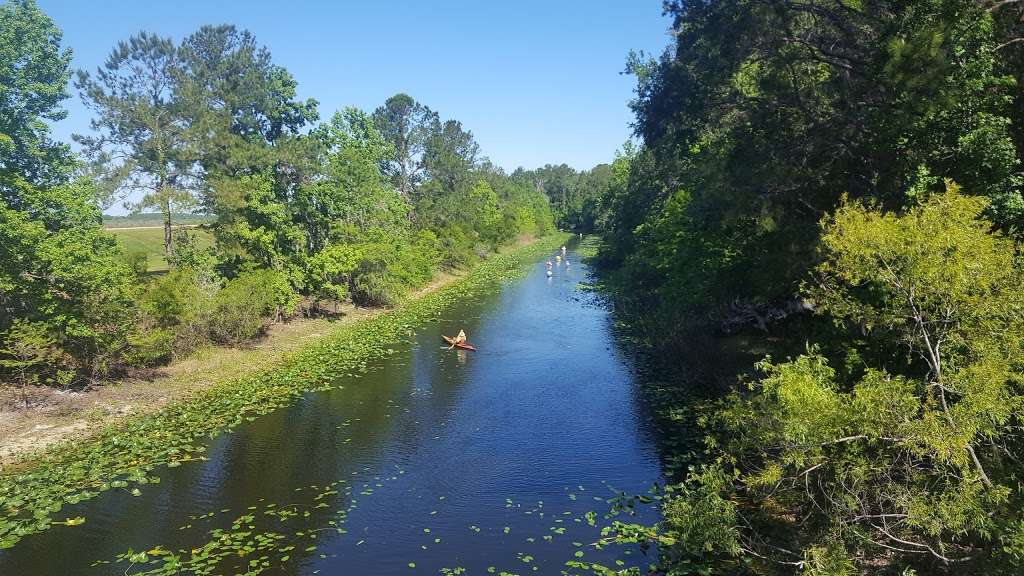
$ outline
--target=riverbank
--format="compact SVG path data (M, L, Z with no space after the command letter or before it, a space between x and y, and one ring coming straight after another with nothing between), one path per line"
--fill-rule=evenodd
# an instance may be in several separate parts
M279 366L294 352L331 336L350 324L389 310L381 308L362 308L347 303L339 307L331 318L300 318L272 325L264 337L248 345L239 347L211 346L196 351L187 357L143 374L105 383L85 391L67 392L42 386L30 392L35 405L30 408L12 408L13 399L22 393L13 389L0 391L0 475L32 466L33 455L57 443L87 439L104 428L129 418L152 413L176 402L186 401L192 394L219 384ZM440 289L464 276L465 272L439 274L430 284L410 296L415 299Z
M60 443L33 457L31 469L0 478L0 547L11 547L24 535L45 530L55 523L52 517L64 504L78 502L108 490L132 490L132 484L159 481L152 473L157 466L178 466L187 461L202 458L206 439L288 404L310 390L331 388L339 377L362 373L369 359L390 353L392 344L414 333L416 326L437 316L448 304L495 289L501 282L518 274L524 266L563 243L568 235L555 234L509 252L492 256L463 277L395 309L341 325L312 344L283 355L281 362L206 388L148 414L130 415L117 424L105 427L87 440Z

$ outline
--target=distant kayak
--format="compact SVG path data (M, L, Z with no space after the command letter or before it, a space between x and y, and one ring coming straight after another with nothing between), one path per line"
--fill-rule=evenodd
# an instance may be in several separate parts
M442 339L450 345L454 344L457 348L474 351L477 349L474 346L467 343L455 343L455 338L443 335L442 334Z

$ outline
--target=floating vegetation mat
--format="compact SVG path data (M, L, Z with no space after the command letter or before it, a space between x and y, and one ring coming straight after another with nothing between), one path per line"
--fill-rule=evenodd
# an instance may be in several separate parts
M91 567L109 566L118 573L142 576L229 574L255 576L269 571L293 573L300 567L312 574L322 574L325 568L314 568L368 543L365 531L351 522L360 505L406 473L397 466L392 473L363 481L342 478L325 485L299 486L287 504L270 503L262 499L243 510L222 509L190 518L179 530L197 532L201 543L190 549L171 550L156 544L146 550L126 550L115 558L95 561ZM559 572L563 574L637 574L658 569L647 562L642 547L620 547L610 535L614 530L608 522L621 514L632 516L642 505L655 508L659 497L630 497L612 490L612 497L597 496L582 485L566 488L560 501L516 502L511 497L494 505L505 507L508 525L435 526L437 518L447 515L449 502L445 495L435 496L434 510L425 518L407 518L419 534L418 546L399 562L413 574L426 567L417 564L417 551L443 550L454 539L464 544L479 538L502 537L508 552L504 558L498 558L481 573L509 576L542 573L534 554L541 554L550 545L559 545L566 553ZM615 559L610 567L587 560L611 545L618 546L627 560ZM606 512L573 513L565 508L581 509L576 500L591 500ZM443 575L469 574L463 566L445 566L433 569ZM459 550L453 549L444 556L456 557ZM552 574L550 563L543 573ZM600 491L607 494L611 488L605 486Z

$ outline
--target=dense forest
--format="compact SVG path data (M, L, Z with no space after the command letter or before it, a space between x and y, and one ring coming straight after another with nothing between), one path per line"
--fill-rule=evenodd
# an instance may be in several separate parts
M659 357L682 373L699 371L689 359L736 358L725 346L739 335L760 361L731 366L732 379L711 388L691 380L660 400L665 428L688 436L666 455L682 466L663 508L666 519L656 531L620 524L621 539L655 539L667 574L1018 574L1024 567L1021 424L1024 413L1024 277L1019 256L1024 223L1021 161L1024 139L1020 82L1024 73L1024 7L1019 2L968 0L754 0L742 2L671 0L664 7L673 20L672 43L658 59L633 53L627 67L636 78L635 131L642 144L621 152L600 192L594 221L605 242L599 256L618 311Z
M206 343L236 344L256 337L273 320L331 309L330 303L350 301L361 306L391 305L430 280L436 270L461 268L518 237L544 235L555 228L541 172L506 173L486 160L470 131L405 94L396 94L371 112L347 107L321 122L316 101L297 99L297 82L249 32L227 25L202 27L178 42L145 31L117 43L99 69L71 71L71 49L62 45L60 29L30 0L13 0L0 6L0 325L0 379L17 385L76 386L100 381L125 369L163 364ZM164 252L171 271L151 276L102 229L102 209L117 203L162 214ZM89 133L74 135L81 152L51 138L48 123L66 116L60 104L71 96L72 84L93 116ZM201 225L214 236L214 247L203 247L193 231L174 227L179 213L202 214Z

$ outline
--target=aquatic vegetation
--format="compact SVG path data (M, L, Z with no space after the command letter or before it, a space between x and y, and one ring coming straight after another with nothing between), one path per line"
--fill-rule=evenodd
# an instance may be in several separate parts
M313 485L295 488L299 500L283 504L259 502L246 508L241 514L225 509L192 517L190 523L179 529L204 529L204 541L192 548L173 551L159 544L144 551L127 550L112 560L96 561L93 566L119 564L128 566L125 572L140 576L200 575L226 573L256 576L276 567L316 557L323 559L336 557L340 551L333 540L364 532L360 526L350 524L357 507L355 493L359 488L346 479L338 479L325 486ZM614 535L625 525L615 519L623 515L631 515L644 503L654 512L658 497L636 497L612 490L615 495L602 501L611 505L603 515L592 510L577 516L567 510L546 529L557 535L564 535L568 528L560 524L574 515L570 524L574 536L591 542L572 541L572 549L567 549L564 574L638 574L638 562L614 559L615 571L598 563L583 561L588 554L616 545L625 557L644 547L625 548ZM505 508L511 515L509 520L520 514L535 520L517 524L518 529L542 530L550 522L541 522L539 516L533 514L545 507L543 500L527 507L507 500ZM542 547L513 552L511 547L506 561L520 570L539 572L544 566L539 558ZM510 533L511 526L484 527L473 525L471 531L486 538ZM437 529L422 527L425 540L439 545L442 539L434 537ZM442 567L438 572L443 575L466 574L465 567ZM486 573L513 576L518 573L490 566ZM416 570L417 562L410 558L402 558L400 564ZM399 478L395 475L381 478L382 486ZM531 536L525 542L539 546L546 546ZM542 539L547 543L553 542L552 535L548 534ZM361 539L351 546L360 546L366 541ZM228 524L222 519L234 517Z
M87 441L63 444L41 454L28 472L0 477L0 548L11 548L24 536L50 529L63 506L87 500L109 490L142 491L146 484L160 482L154 471L161 466L176 467L204 457L206 441L243 423L290 404L307 392L332 388L340 378L366 372L368 360L386 354L395 343L411 337L417 326L435 318L451 303L486 294L523 272L527 265L564 243L568 235L555 233L510 253L495 255L473 269L467 276L440 290L408 302L391 311L343 328L338 333L293 354L279 367L212 387L155 414L138 417L104 430ZM70 527L81 523L76 519L59 523Z

